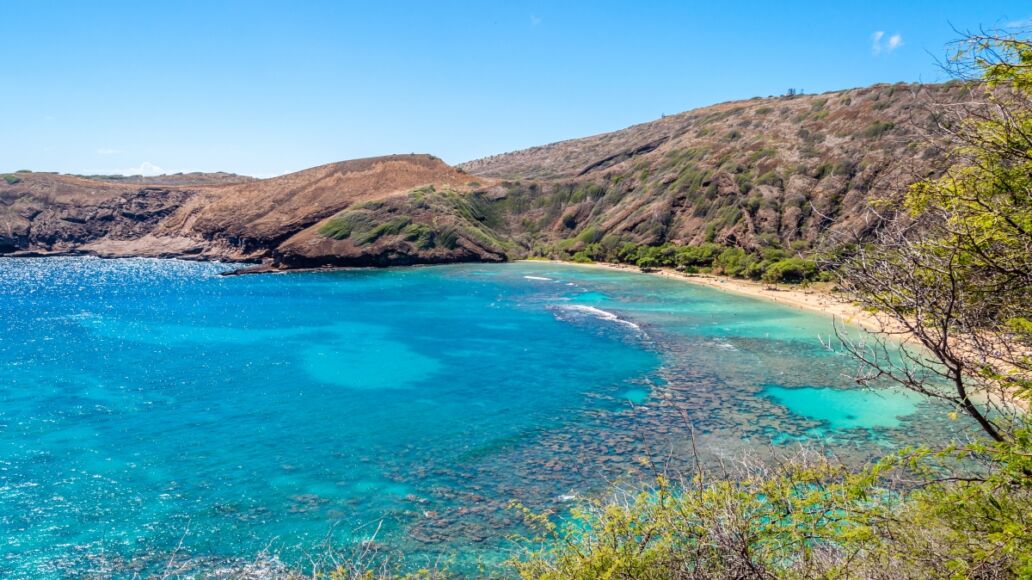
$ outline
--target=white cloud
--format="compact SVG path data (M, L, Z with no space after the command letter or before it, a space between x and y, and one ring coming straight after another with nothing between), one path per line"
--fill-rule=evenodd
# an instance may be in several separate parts
M121 151L115 149L107 148L100 148L96 150L97 155L106 156L121 153Z
M877 31L871 34L871 39L872 43L871 48L872 54L876 56L893 52L898 48L904 45L902 35L898 33L891 35L886 41L884 31Z
M281 176L286 175L290 173L293 173L297 170L283 170L278 172L261 172L249 174L248 176L260 179L267 179Z
M531 15L530 19L532 27L536 27L540 25L542 22L542 18L538 16L534 15Z
M1032 27L1032 17L1008 22L1004 25L1005 28L1010 29L1019 29L1028 28Z
M166 170L148 161L146 161L134 168L130 168L118 170L110 173L126 175L136 175L151 176L169 173Z

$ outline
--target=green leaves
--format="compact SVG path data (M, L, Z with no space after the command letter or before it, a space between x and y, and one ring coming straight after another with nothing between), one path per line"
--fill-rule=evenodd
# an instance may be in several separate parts
M1032 563L1032 483L1023 471L1032 463L1032 438L1028 423L1014 435L1016 444L977 443L934 450L923 448L904 450L856 472L827 460L804 455L780 460L775 468L755 468L734 478L706 480L698 476L673 484L661 475L650 489L633 494L619 494L609 501L583 502L562 519L518 508L536 535L523 539L525 550L509 562L524 578L580 578L763 577L810 578L883 576L887 568L897 577L940 577L945 566L952 575L1020 576ZM971 468L975 459L995 468L957 477L950 475ZM902 477L908 484L895 486Z

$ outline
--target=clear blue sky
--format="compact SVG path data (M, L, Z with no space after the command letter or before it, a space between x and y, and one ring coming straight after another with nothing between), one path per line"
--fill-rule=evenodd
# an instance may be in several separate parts
M1032 5L1026 1L761 1L491 2L197 1L92 1L0 0L0 171L27 169L82 173L97 172L223 170L267 176L343 159L393 153L428 152L452 163L554 141L607 131L719 101L782 93L791 86L815 92L886 82L943 80L935 62L958 29L1003 26L1032 18Z

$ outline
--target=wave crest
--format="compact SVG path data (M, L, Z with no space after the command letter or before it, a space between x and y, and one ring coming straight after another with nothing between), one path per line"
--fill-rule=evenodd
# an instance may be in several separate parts
M575 312L591 316L601 320L617 323L631 328L640 333L643 333L639 325L633 322L623 319L611 312L596 307L584 305L563 305L555 308L562 311Z

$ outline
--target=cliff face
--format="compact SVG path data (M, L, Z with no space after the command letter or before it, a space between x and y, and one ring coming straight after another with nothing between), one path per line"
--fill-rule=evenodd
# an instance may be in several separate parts
M351 250L334 240L316 234L319 224L348 207L386 202L420 187L438 186L465 192L471 177L428 155L405 155L365 159L331 164L272 179L244 181L222 185L159 186L41 173L17 173L0 183L0 252L15 255L78 253L112 257L125 256L190 257L227 260L272 261L284 265L363 265L505 259L462 238L451 248L424 248L401 239L378 239ZM429 221L439 216L425 216Z
M833 229L865 230L871 201L914 179L941 171L942 153L922 136L931 123L925 103L962 99L970 88L960 85L886 85L824 94L739 101L686 112L612 133L557 143L469 162L453 168L428 155L399 155L335 163L263 181L226 174L193 174L155 178L149 184L132 179L91 178L43 173L6 174L0 182L0 255L79 253L106 256L171 256L266 262L274 267L357 266L505 260L550 247L572 252L589 243L696 243L714 241L748 248L773 245L806 248Z
M194 195L195 191L146 186L128 188L120 185L70 176L42 173L19 173L7 176L0 184L0 252L7 253L26 251L47 253L73 251L96 240L133 240L144 236Z

